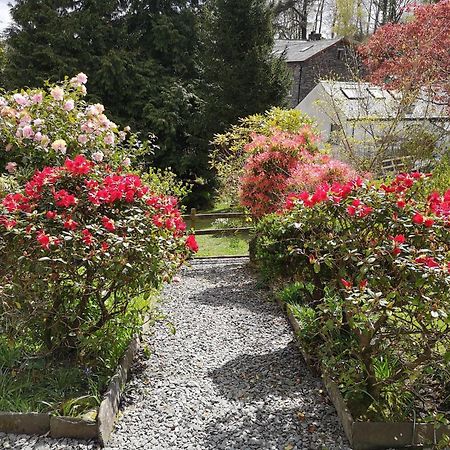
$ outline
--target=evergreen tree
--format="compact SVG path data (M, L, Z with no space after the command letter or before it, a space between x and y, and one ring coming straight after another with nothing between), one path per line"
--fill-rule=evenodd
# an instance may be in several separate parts
M238 118L264 111L275 105L282 105L289 89L289 79L284 61L273 54L274 37L271 11L265 0L211 0L209 5L205 8L202 31L202 59L201 64L204 81L204 96L206 103L206 113L205 118L206 134L211 137L213 133L224 131L230 125L237 122Z

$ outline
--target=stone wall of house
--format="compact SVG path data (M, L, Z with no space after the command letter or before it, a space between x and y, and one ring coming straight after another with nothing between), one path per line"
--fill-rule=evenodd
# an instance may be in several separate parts
M333 78L342 81L352 80L352 74L349 66L354 60L351 47L340 42L328 48L304 62L296 62L288 63L288 66L292 73L293 77L293 82L292 87L288 101L292 108L296 107L316 85L320 79Z

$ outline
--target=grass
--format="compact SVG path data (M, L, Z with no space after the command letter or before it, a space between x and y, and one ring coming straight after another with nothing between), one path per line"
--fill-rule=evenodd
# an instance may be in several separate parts
M228 236L203 235L195 237L199 245L199 251L197 255L201 257L210 256L227 256L244 255L248 254L248 246L249 238L248 234L240 233L238 235Z
M0 411L11 412L46 412L51 414L78 417L83 416L95 420L99 405L110 378L114 373L118 363L130 341L135 329L125 326L131 317L127 315L119 318L105 329L92 336L85 342L86 348L78 354L76 358L64 358L51 355L31 338L25 336L21 339L9 340L4 336L0 336ZM134 299L133 308L142 308L145 302L153 321L158 319L156 312L156 295L149 299L140 296Z

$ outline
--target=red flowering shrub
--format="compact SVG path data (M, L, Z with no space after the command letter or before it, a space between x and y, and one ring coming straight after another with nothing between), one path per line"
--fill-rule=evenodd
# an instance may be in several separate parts
M241 178L241 188L240 192L241 204L249 209L252 215L259 218L266 214L276 211L284 201L286 196L289 192L301 190L312 190L324 183L329 183L337 181L344 182L356 177L356 172L346 164L332 159L328 155L318 154L315 144L317 138L306 125L301 132L295 134L279 132L269 136L253 134L251 142L245 146L245 150L252 154L247 158L244 168L244 174Z
M72 348L79 349L82 341L108 324L112 319L125 314L134 297L157 287L171 276L196 247L195 238L185 236L186 227L180 215L175 198L153 194L137 175L111 171L106 167L90 162L81 154L72 159L67 159L63 166L45 168L36 172L20 192L7 194L0 205L0 304L2 329L8 333L33 333L50 349Z
M425 198L421 194L427 181L425 174L400 174L391 182L380 186L357 180L343 184L338 183L321 185L313 192L305 191L288 196L283 210L262 220L257 227L256 257L262 271L269 278L279 277L298 282L302 293L299 313L309 326L305 326L305 342L339 384L350 403L356 405L355 414L363 418L397 420L410 419L412 408L423 417L449 409L445 401L450 391L450 378L448 368L450 341L450 189L443 194L435 192Z

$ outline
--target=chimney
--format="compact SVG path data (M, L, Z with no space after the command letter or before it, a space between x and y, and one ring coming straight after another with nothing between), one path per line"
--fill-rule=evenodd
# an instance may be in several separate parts
M309 35L309 36L308 40L312 41L316 41L321 40L322 36L320 35L322 34L315 31L311 31Z

